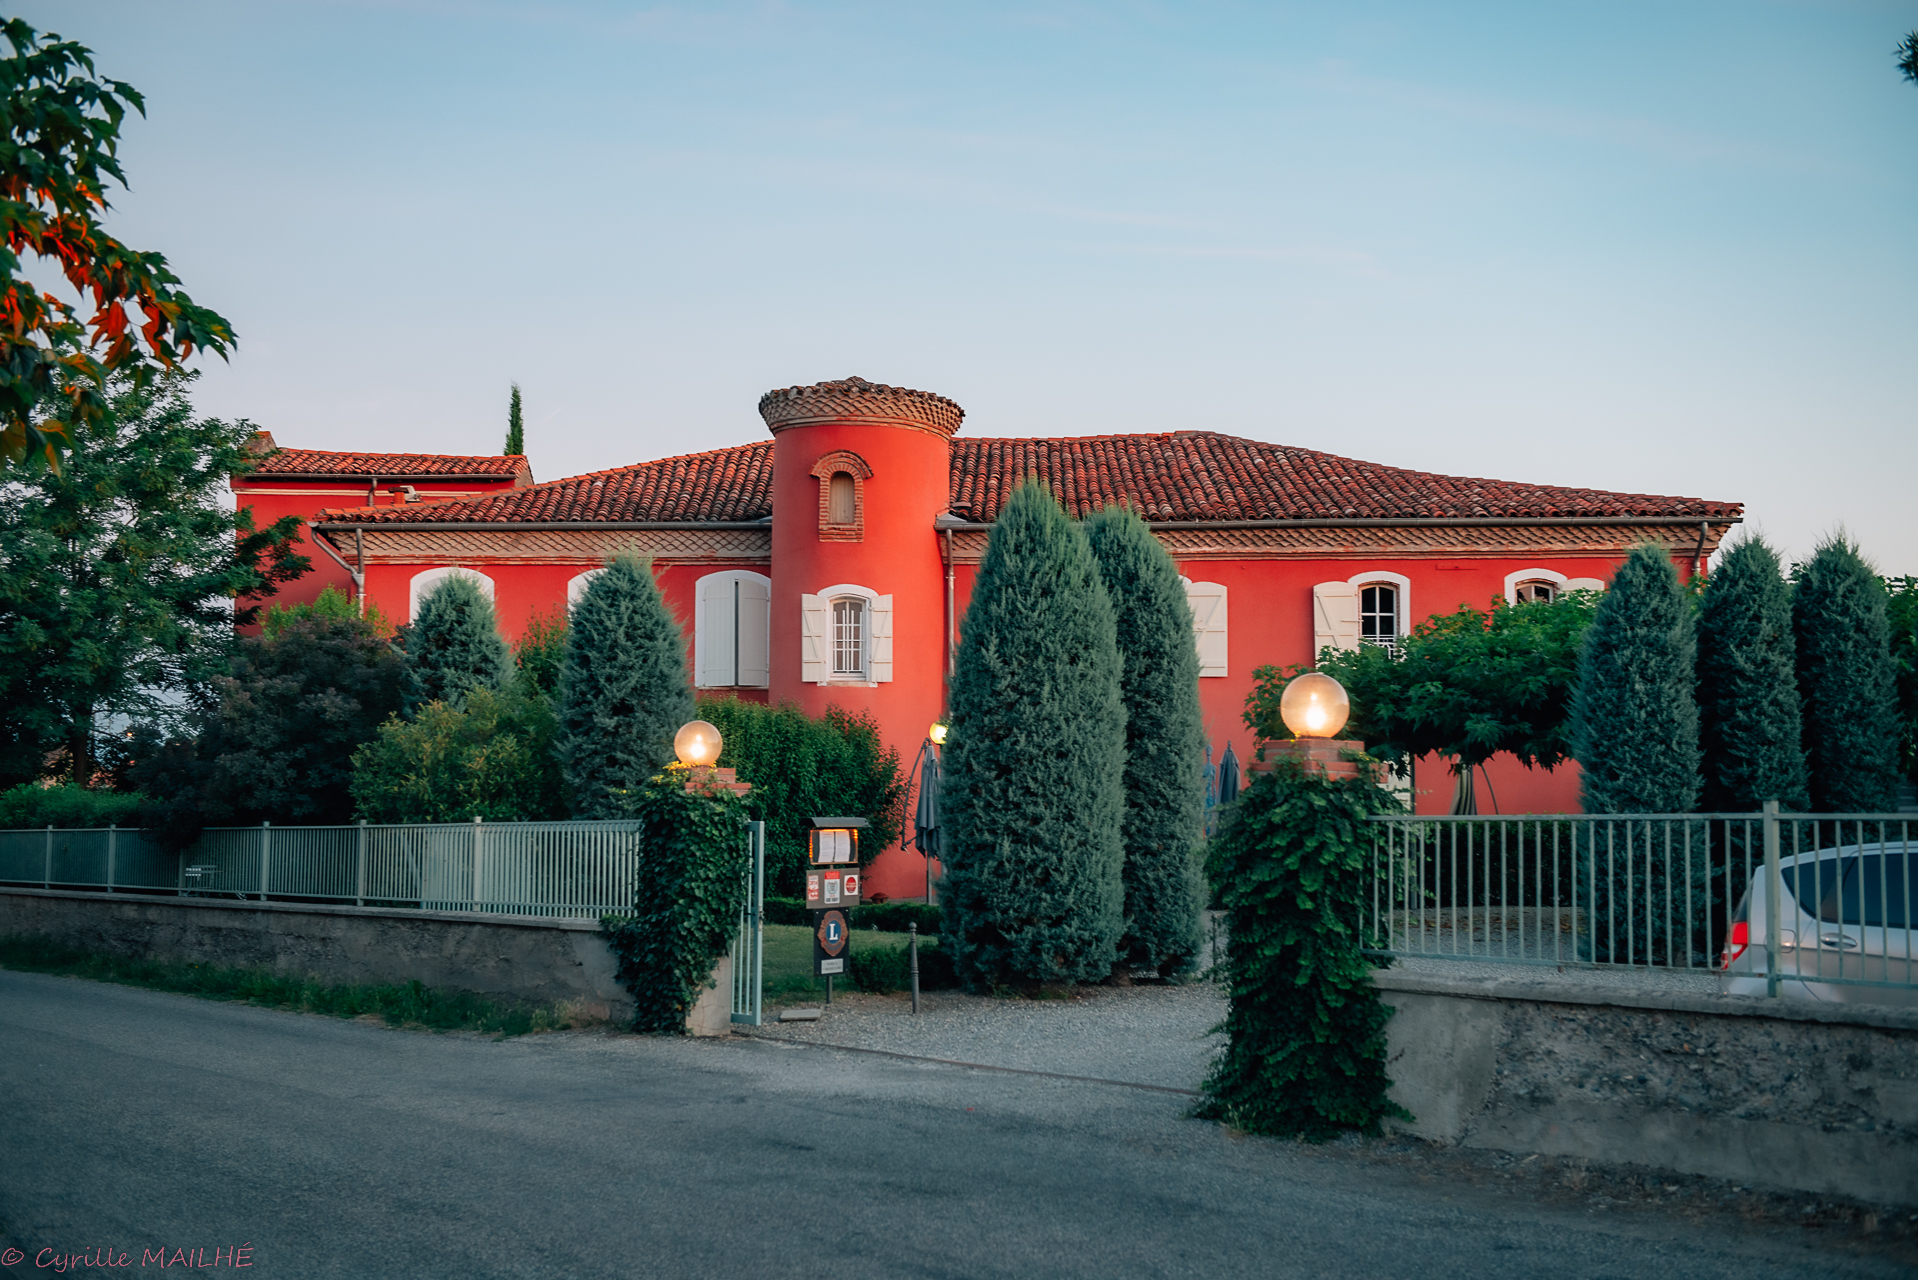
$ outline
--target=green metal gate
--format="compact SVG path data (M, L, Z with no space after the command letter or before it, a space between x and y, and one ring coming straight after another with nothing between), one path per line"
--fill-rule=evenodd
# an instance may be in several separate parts
M738 928L730 949L732 994L731 1021L736 1024L758 1025L762 1023L765 872L765 824L761 820L746 823L748 853L744 873L747 879L745 899L741 910Z

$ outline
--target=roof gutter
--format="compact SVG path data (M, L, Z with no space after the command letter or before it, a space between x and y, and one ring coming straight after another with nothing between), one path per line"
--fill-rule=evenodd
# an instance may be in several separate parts
M1742 524L1742 516L1684 516L1505 517L1367 518L1319 518L1279 520L1147 521L1148 527L1157 530L1239 530L1295 528L1368 528L1594 526ZM942 519L935 522L936 528L960 531L986 531L993 527L992 523Z
M322 481L359 483L369 481L375 484L383 482L433 482L510 481L525 473L418 473L402 475L328 472L315 473L293 472L267 472L263 473L237 473L231 479L242 482L297 481L316 482Z

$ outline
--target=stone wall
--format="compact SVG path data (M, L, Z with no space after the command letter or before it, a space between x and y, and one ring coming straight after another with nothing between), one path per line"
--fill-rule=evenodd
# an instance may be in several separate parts
M1374 976L1383 999L1396 1010L1388 1029L1393 1097L1418 1118L1404 1129L1429 1139L1468 1146L1628 1163L1726 1179L1747 1185L1850 1196L1877 1203L1918 1204L1918 1010L1709 995L1635 994L1630 988L1571 982L1453 980L1389 970Z
M632 999L616 980L615 963L606 942L597 935L597 921L460 912L430 912L247 901L16 889L0 889L0 934L46 934L64 943L113 954L237 967L261 967L338 984L421 982L427 985L543 1004L572 1003L583 1015L629 1021Z

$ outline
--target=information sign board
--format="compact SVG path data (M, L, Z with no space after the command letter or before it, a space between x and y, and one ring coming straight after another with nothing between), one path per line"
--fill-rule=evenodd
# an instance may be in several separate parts
M844 973L850 946L850 927L845 911L837 909L828 909L813 912L813 927L815 971L818 976Z

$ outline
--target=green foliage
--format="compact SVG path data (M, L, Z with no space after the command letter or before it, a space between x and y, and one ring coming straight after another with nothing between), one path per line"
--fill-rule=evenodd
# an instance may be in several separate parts
M1190 967L1201 946L1201 915L1206 895L1199 858L1204 832L1203 723L1198 694L1199 665L1191 612L1177 567L1142 519L1128 508L1108 507L1086 521L1086 533L1114 613L1126 723L1122 835L1125 931L1120 948L1131 962L1171 975Z
M668 610L646 561L631 555L619 555L594 578L572 612L560 680L558 752L576 818L614 818L625 808L619 794L636 788L673 760L673 735L696 714L681 627Z
M744 804L728 791L685 791L688 769L676 764L619 796L628 816L641 820L641 857L632 914L604 917L601 930L618 962L618 978L635 997L635 1031L677 1034L733 938L745 900L747 859Z
M1895 50L1898 65L1905 80L1918 83L1918 30L1908 34Z
M524 688L557 699L568 629L567 616L563 608L556 608L532 616L514 651L518 678Z
M87 789L69 784L48 786L36 783L23 783L0 793L0 830L53 826L60 828L94 828L138 825L145 796Z
M1568 723L1581 643L1596 608L1595 593L1574 592L1553 601L1510 604L1499 598L1484 612L1468 606L1421 622L1404 641L1402 658L1375 644L1322 653L1319 668L1345 685L1353 705L1347 733L1366 742L1369 752L1396 761L1436 752L1466 767L1478 766L1499 752L1509 752L1529 767L1555 768L1569 757ZM1261 667L1260 684L1248 706L1248 722L1263 732L1277 724L1276 738L1289 736L1276 716L1283 673Z
M377 1016L392 1026L416 1026L438 1031L462 1030L512 1036L535 1031L570 1028L584 1021L562 1006L534 1005L497 1000L467 992L428 987L416 980L404 984L354 985L325 984L262 968L236 968L118 956L63 944L45 935L0 936L0 968L66 975L151 989L346 1018Z
M201 348L226 356L236 339L222 317L191 302L159 253L132 251L102 226L108 180L127 185L116 155L119 131L129 107L144 114L144 100L129 84L95 76L90 49L9 17L0 27L13 52L0 62L0 311L11 321L0 328L0 465L43 463L57 472L67 449L83 447L82 434L105 423L113 411L102 390L111 374L136 389ZM21 251L34 253L44 275L58 271L72 290L91 302L95 312L83 322L70 305L39 289L22 269Z
M721 696L700 697L695 714L718 727L724 741L719 766L736 768L738 779L754 784L746 802L751 815L766 822L768 892L791 895L803 893L808 819L816 815L863 816L873 825L862 835L862 854L867 863L899 839L903 817L904 786L897 749L882 745L876 719L867 711L852 713L833 705L816 721L791 702L772 706Z
M1017 490L994 525L965 617L952 687L941 801L946 871L941 894L946 923L942 938L963 981L974 988L1105 979L1116 961L1124 926L1121 835L1125 730L1114 616L1084 532L1067 518L1047 488L1030 481Z
M208 825L300 824L327 825L350 822L354 815L352 784L355 751L375 737L381 723L400 708L402 658L349 607L345 615L325 610L283 614L271 630L239 641L228 673L211 681L211 695L195 718L192 737L174 740L133 767L131 780L153 798L144 813L144 823L170 845L184 848Z
M234 608L235 597L263 597L308 569L308 559L293 552L299 521L290 516L256 532L249 512L222 510L229 476L255 463L244 449L252 424L194 417L186 392L191 378L181 374L137 390L123 380L112 383L108 414L78 428L78 448L65 474L14 475L0 484L0 786L37 779L55 772L83 783L93 779L101 730L112 717L179 723L189 694L222 668L234 640L233 624L253 621L253 607Z
M1778 799L1784 808L1803 812L1808 806L1802 728L1794 658L1790 592L1775 552L1761 539L1751 538L1729 549L1706 583L1698 615L1697 693L1703 772L1701 807L1707 811L1753 812L1766 800Z
M421 601L418 616L405 634L406 674L403 692L403 713L410 717L432 702L441 702L457 709L474 689L504 690L513 683L514 669L511 651L499 631L494 606L471 577L456 574L440 581Z
M1918 782L1918 577L1908 576L1885 580L1891 652L1896 673L1898 703L1901 725L1900 759L1908 777Z
M1664 548L1642 544L1630 553L1597 608L1580 654L1571 738L1582 772L1582 807L1587 814L1692 812L1700 791L1698 710L1694 695L1695 655L1693 607Z
M1224 968L1231 1004L1224 1026L1230 1041L1205 1082L1198 1114L1254 1132L1325 1140L1347 1130L1375 1134L1384 1118L1412 1118L1388 1098L1385 1027L1391 1012L1378 998L1359 928L1360 904L1372 890L1370 815L1391 809L1391 799L1368 778L1333 781L1283 760L1270 772L1257 775L1210 844L1208 873L1231 922Z
M1853 544L1840 535L1823 542L1797 574L1792 607L1799 689L1803 700L1805 751L1813 810L1819 812L1885 812L1897 808L1900 721L1885 588Z
M853 938L848 965L848 976L858 990L880 994L911 990L911 956L909 946L862 946L862 938ZM922 991L950 988L958 985L949 954L934 941L922 937L919 946L919 984Z
M363 618L353 597L328 584L314 600L291 605L267 604L260 618L261 635L269 639L276 639L289 624L305 619L320 618L338 621L363 621L374 634L389 638L394 636L396 629L377 604L369 603Z
M548 820L563 817L559 774L553 751L555 718L547 698L515 689L500 693L482 687L472 689L461 708L440 701L427 704L410 720L395 716L380 726L376 736L352 754L351 793L357 816L375 823Z
M508 427L502 452L507 455L524 455L524 438L521 389L515 382L511 388Z

